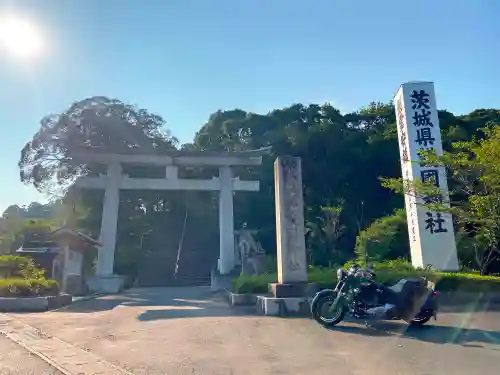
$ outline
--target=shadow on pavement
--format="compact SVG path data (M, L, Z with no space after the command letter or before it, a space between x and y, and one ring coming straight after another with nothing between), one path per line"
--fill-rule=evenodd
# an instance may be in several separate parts
M245 316L243 315L255 315L254 310L241 308L231 309L227 307L201 306L190 306L190 308L180 309L175 308L158 310L147 310L140 314L137 319L141 321L148 321L168 319L187 318L214 317Z
M430 325L419 327L410 327L406 324L393 322L378 322L368 327L351 325L347 326L341 325L328 329L332 331L354 334L367 335L378 337L398 336L431 343L440 344L454 344L469 347L484 347L484 345L500 345L500 332L480 329L435 325Z
M145 307L144 311L136 318L141 321L196 317L206 317L255 315L255 308L230 308L227 301L219 294L211 292L208 287L159 287L157 288L146 288L129 290L120 295L104 296L92 299L79 301L55 311L62 313L83 313L108 311L123 307Z

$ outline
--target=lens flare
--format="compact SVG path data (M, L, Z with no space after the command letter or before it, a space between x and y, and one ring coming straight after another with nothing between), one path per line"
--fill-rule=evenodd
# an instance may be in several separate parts
M27 20L17 17L9 15L7 16L0 17L0 51L3 50L16 58L29 59L37 56L43 51L44 45L44 41L40 31L36 28L34 24Z

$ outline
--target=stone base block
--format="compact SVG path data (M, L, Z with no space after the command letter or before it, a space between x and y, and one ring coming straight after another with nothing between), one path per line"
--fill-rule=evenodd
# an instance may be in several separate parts
M279 298L263 296L258 296L256 305L258 314L269 316L277 316L281 317L292 316L297 316L310 317L310 305L313 299L309 297Z
M59 308L68 305L72 302L72 296L68 294L61 294L57 296L33 297L5 297L0 298L0 312L42 312Z
M232 306L256 306L257 296L253 294L240 294L229 292L228 291L228 296L229 304Z
M113 294L119 293L123 290L125 279L121 276L117 275L101 276L98 275L87 278L86 282L90 292L92 293Z
M309 297L313 296L320 290L316 284L305 282L301 282L299 283L273 283L269 284L269 292L273 297L278 298L288 298Z

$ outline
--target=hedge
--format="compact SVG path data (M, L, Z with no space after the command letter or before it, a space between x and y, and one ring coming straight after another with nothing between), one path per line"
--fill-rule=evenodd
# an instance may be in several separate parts
M59 288L58 284L55 280L37 279L31 279L12 278L0 280L0 297L27 297L50 296L54 296L59 294Z
M450 291L485 292L500 292L500 277L496 276L481 276L475 273L458 273L428 272L421 270L416 270L407 265L398 265L387 263L378 264L373 267L376 274L376 280L385 284L392 285L402 278L412 278L426 276L428 279L436 284L436 290L443 292ZM277 275L273 273L254 276L242 275L232 280L232 291L235 293L250 293L259 294L268 292L268 284L273 283L277 281ZM332 288L336 282L336 272L337 268L326 268L320 269L314 268L310 268L308 274L309 282L318 284L322 288Z

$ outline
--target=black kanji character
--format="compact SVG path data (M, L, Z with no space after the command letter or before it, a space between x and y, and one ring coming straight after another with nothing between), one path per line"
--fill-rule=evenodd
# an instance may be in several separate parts
M426 111L423 107L418 114L418 110L414 112L413 120L413 125L417 127L422 126L429 126L433 127L433 123L431 121L430 117L429 117L431 113L430 111Z
M448 232L447 228L443 228L443 223L444 225L445 221L442 217L441 213L436 213L436 218L434 218L432 213L431 212L427 212L428 219L424 221L428 224L426 225L425 230L429 230L431 234Z
M412 105L412 109L422 109L420 108L430 109L429 102L429 94L427 93L423 90L421 90L417 92L417 90L413 90L411 97Z
M406 143L407 137L406 132L403 130L401 130L401 134L400 139L402 145L404 145Z
M407 135L406 134L403 129L402 131L401 129L400 146L400 147L402 151L402 161L406 162L410 160L408 154L408 150L406 146Z
M414 216L412 213L411 218L411 224L412 240L415 241L416 241L416 232Z
M406 146L402 146L402 160L403 162L407 162L410 161L410 160Z
M398 123L400 130L404 130L405 126L404 119L404 117L400 116L398 119Z
M421 170L420 175L421 173L421 181L424 183L431 182L434 186L439 187L439 179L438 170L436 169L429 169L425 170Z
M432 137L431 129L429 128L420 128L422 129L417 129L417 137L416 141L421 147L422 145L426 147L430 144L431 145L433 145L434 144L435 138Z

